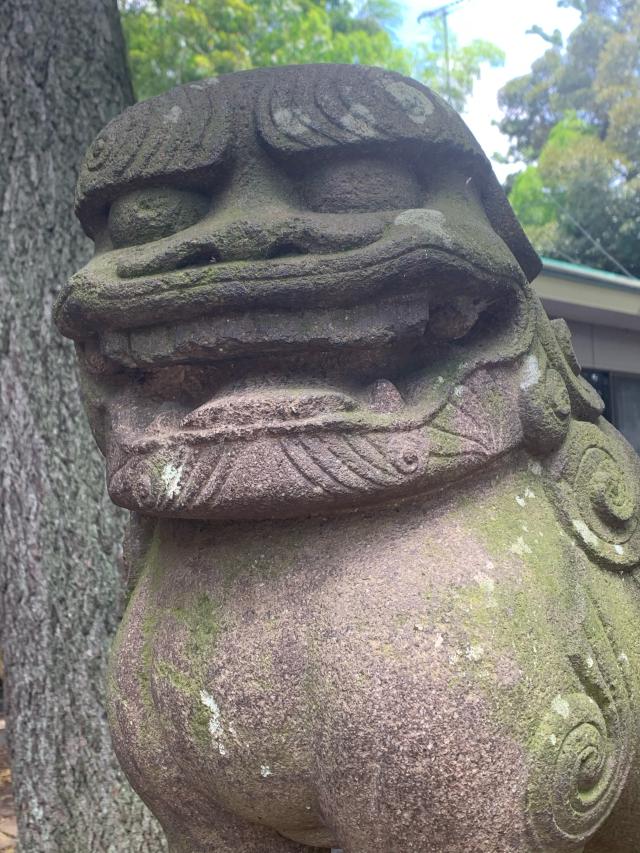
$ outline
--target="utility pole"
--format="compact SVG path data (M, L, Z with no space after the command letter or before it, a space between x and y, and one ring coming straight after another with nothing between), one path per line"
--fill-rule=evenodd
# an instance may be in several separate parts
M443 25L443 33L445 60L446 82L446 97L448 102L451 102L450 58L449 53L448 30L448 16L451 9L457 6L465 0L451 0L453 1L435 9L422 12L417 19L418 23L425 19L430 18L441 17Z

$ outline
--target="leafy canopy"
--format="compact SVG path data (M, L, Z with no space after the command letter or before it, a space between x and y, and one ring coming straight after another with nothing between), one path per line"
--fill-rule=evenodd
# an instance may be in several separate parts
M432 21L423 42L414 50L400 46L393 31L401 23L403 8L397 0L238 0L120 0L120 10L128 48L129 61L137 97L148 98L178 84L229 72L263 66L323 62L354 63L379 66L417 77L443 94L447 94L454 107L462 109L484 64L499 65L504 61L504 54L493 44L478 39L461 48L450 35L449 76L444 65L442 21Z
M487 64L491 67L499 67L504 63L505 53L493 43L480 39L475 39L470 44L460 47L455 34L448 32L448 44L450 59L448 75L444 59L445 51L443 22L441 18L436 18L431 21L427 39L417 45L413 53L411 74L447 98L453 107L459 111L463 111L467 99L471 93L474 81L479 78L483 65Z
M558 5L571 6L581 11L581 21L564 46L558 34L544 35L551 47L533 64L531 73L508 83L499 96L506 115L498 126L512 138L511 157L530 164L512 182L510 201L534 244L542 253L618 272L628 272L640 277L640 0L562 0Z

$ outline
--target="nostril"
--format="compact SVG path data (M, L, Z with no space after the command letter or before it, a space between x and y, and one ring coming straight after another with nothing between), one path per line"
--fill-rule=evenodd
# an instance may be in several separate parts
M268 249L265 256L268 259L282 258L283 257L308 254L310 249L294 241L287 239L278 239Z
M116 268L119 276L127 278L143 275L157 274L186 268L207 266L220 262L221 258L219 251L208 241L191 241L177 245L171 245L160 251L155 251L150 246L145 252L131 258L126 254L118 260Z
M215 248L203 246L186 253L177 260L174 265L174 269L182 269L187 267L206 266L220 262L221 258L219 253Z

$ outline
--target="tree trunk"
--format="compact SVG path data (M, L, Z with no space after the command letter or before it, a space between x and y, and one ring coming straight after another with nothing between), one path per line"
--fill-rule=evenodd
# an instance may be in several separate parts
M88 258L90 248L72 213L74 186L82 154L98 130L132 98L115 0L0 0L0 412L0 504L2 511L0 578L0 642L4 655L9 736L21 849L25 853L83 853L163 850L160 829L126 783L112 753L103 706L106 650L117 623L122 598L118 567L122 520L106 498L102 466L81 409L72 347L60 337L51 324L51 305L62 282Z

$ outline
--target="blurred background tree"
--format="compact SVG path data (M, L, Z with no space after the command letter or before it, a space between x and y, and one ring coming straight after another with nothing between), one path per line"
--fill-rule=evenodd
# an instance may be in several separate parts
M133 100L116 0L2 0L0 20L0 400L0 555L0 645L4 664L3 685L20 852L35 853L158 853L166 848L160 828L129 786L113 755L104 706L107 648L115 632L124 598L118 559L124 519L106 495L103 464L82 412L74 346L59 335L51 320L52 302L66 279L89 259L92 250L73 213L73 196L83 152L102 127Z
M416 46L412 56L410 74L443 95L457 111L463 112L467 100L472 93L474 83L480 76L483 66L498 67L504 63L505 55L502 50L491 42L481 39L475 39L468 44L461 47L454 33L449 31L447 35L450 60L448 72L444 60L445 54L445 40L443 17L436 17L429 20L425 39Z
M558 32L548 34L534 28L550 45L529 74L511 81L502 90L498 99L505 113L498 127L511 138L510 158L529 165L511 181L510 201L537 249L544 254L613 271L640 276L640 22L640 0L561 0L558 5L575 7L581 14L581 21L564 46Z
M229 72L263 66L320 62L355 63L380 66L419 78L441 93L447 91L441 20L432 21L426 29L425 41L412 49L401 46L394 32L403 18L403 6L395 0L222 0L119 0L135 92L139 99L150 97L178 84ZM504 61L503 51L482 39L460 48L452 38L450 44L450 100L457 109L462 109L484 64L497 65Z

